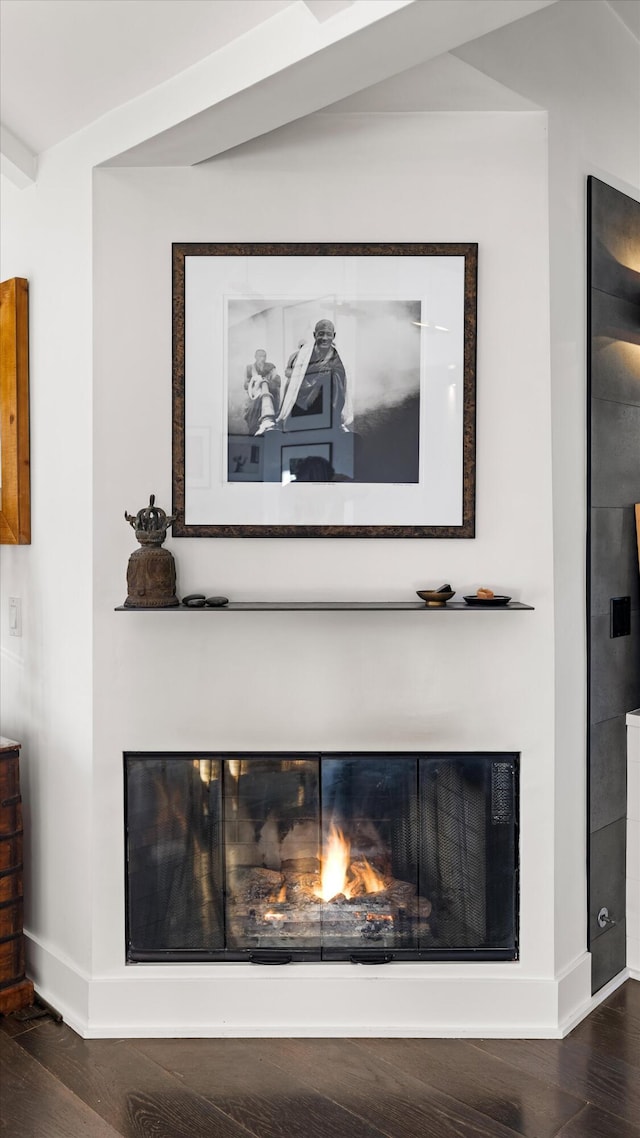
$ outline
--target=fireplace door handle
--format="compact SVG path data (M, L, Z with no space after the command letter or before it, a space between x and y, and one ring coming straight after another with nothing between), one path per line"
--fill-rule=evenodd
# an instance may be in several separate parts
M355 964L372 965L377 965L386 964L392 962L394 958L394 953L387 953L375 955L362 955L355 953L350 956L351 963Z
M264 950L249 953L249 959L251 963L266 965L283 965L291 963L293 959L291 953Z

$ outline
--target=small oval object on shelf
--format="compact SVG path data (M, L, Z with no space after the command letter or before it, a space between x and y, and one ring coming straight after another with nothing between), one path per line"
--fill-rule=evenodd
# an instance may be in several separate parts
M206 606L211 607L218 608L226 606L229 602L229 598L221 596L214 596L207 598L205 602Z
M204 594L190 594L182 598L182 604L187 607L192 607L197 608L204 607L206 602Z

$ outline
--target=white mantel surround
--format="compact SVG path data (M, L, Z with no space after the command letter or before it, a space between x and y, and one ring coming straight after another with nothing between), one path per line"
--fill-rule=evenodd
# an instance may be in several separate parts
M550 1034L564 1026L589 993L589 957L578 951L560 979L554 974L553 657L546 159L546 115L497 115L317 116L193 170L101 170L94 175L95 383L95 512L105 521L96 534L95 619L95 835L103 855L94 872L94 945L85 1034L399 1034ZM452 580L460 595L485 581L535 607L535 612L458 614L437 619L397 612L145 613L113 613L123 599L124 571L133 543L121 509L137 510L153 489L160 504L169 505L170 241L233 238L412 239L479 241L478 424L478 537L473 541L172 540L182 594L200 589L241 599L409 599L424 582ZM395 964L376 967L339 964L124 966L122 751L199 750L500 750L521 752L521 960L510 964ZM119 461L112 461L111 439L119 439ZM327 171L340 171L330 190Z
M194 169L97 169L127 143L115 143L126 108L41 156L37 188L3 194L3 276L30 277L34 545L2 551L1 612L12 595L23 598L23 639L2 640L3 733L22 739L26 833L26 918L31 971L39 990L82 1035L447 1035L560 1036L592 1006L586 937L584 687L584 180L589 172L615 184L638 181L635 157L637 47L607 4L570 2L551 6L554 33L532 16L510 34L478 41L489 71L550 112L473 113L405 111L316 115ZM174 241L475 241L479 243L477 537L475 541L168 541L177 561L181 593L202 589L240 599L410 599L415 588L451 580L460 595L486 583L536 607L534 612L461 614L438 621L400 613L122 614L126 563L134 543L122 512L138 510L154 491L161 506L170 506L170 243ZM521 752L521 953L516 963L351 965L124 965L123 751L270 750L500 750Z

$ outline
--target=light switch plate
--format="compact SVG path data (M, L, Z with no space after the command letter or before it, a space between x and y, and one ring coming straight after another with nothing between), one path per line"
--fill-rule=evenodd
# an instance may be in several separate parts
M624 597L616 597L610 599L610 638L630 635L631 631L631 599L629 595Z
M9 633L11 636L22 637L22 621L21 598L9 597Z

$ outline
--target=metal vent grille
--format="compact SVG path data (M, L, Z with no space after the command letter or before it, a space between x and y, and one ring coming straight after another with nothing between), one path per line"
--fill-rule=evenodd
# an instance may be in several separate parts
M511 763L501 762L493 762L491 772L491 819L493 824L509 824L513 822L514 799L513 776L513 767Z

